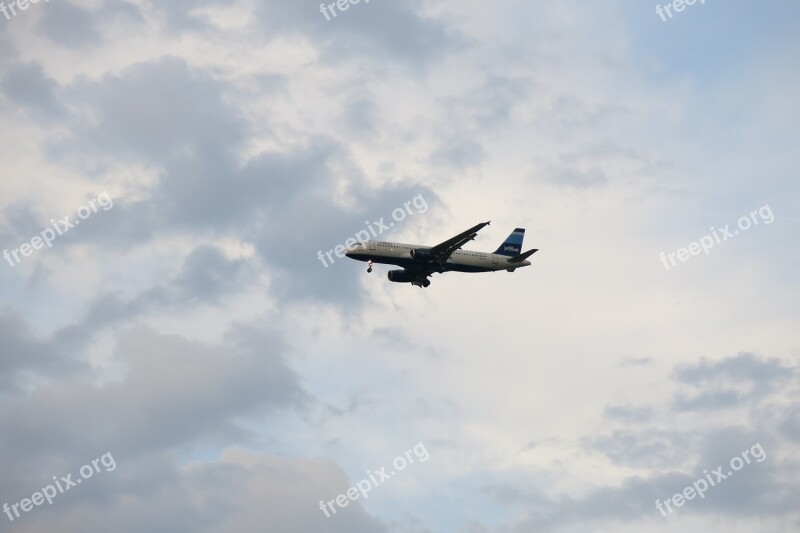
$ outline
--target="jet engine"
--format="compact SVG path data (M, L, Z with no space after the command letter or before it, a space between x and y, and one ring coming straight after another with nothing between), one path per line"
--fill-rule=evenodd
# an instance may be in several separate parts
M399 269L401 270L392 270L387 273L389 281L393 282L402 283L412 283L412 278L405 270Z
M435 260L435 256L430 251L422 249L412 249L410 252L410 257L414 260L422 262L432 262Z

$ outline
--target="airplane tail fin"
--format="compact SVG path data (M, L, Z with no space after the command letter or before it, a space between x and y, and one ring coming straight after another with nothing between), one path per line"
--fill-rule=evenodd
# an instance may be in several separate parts
M512 257L519 255L521 251L525 230L522 228L516 228L508 237L505 241L494 253L497 254Z

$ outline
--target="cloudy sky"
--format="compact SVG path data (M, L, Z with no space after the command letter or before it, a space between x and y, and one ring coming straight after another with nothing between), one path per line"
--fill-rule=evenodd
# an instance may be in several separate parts
M800 4L792 0L706 0L660 17L653 2L378 0L325 11L313 0L64 0L6 3L0 19L0 250L0 506L0 532L227 532L231 531L428 533L800 531L800 252L798 248L800 193ZM380 239L433 245L485 219L493 221L467 249L493 251L515 227L526 227L525 248L539 248L531 267L513 273L435 275L428 290L387 281L386 268L338 258L326 267L317 257L416 198L417 204ZM661 512L656 505L722 469L745 452L749 461L705 492ZM382 469L396 473L342 507L319 508ZM82 482L37 505L25 500L67 475Z

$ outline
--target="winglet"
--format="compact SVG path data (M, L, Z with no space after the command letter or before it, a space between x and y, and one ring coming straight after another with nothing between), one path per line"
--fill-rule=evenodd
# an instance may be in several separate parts
M509 262L514 263L520 262L526 259L539 250L537 249L532 249L528 251L516 256L509 259Z

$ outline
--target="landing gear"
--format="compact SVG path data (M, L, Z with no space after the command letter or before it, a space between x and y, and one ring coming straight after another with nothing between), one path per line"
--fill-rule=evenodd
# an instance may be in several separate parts
M368 262L368 267L367 272L370 273L371 273L373 269L372 268L373 262L374 261L370 260Z

